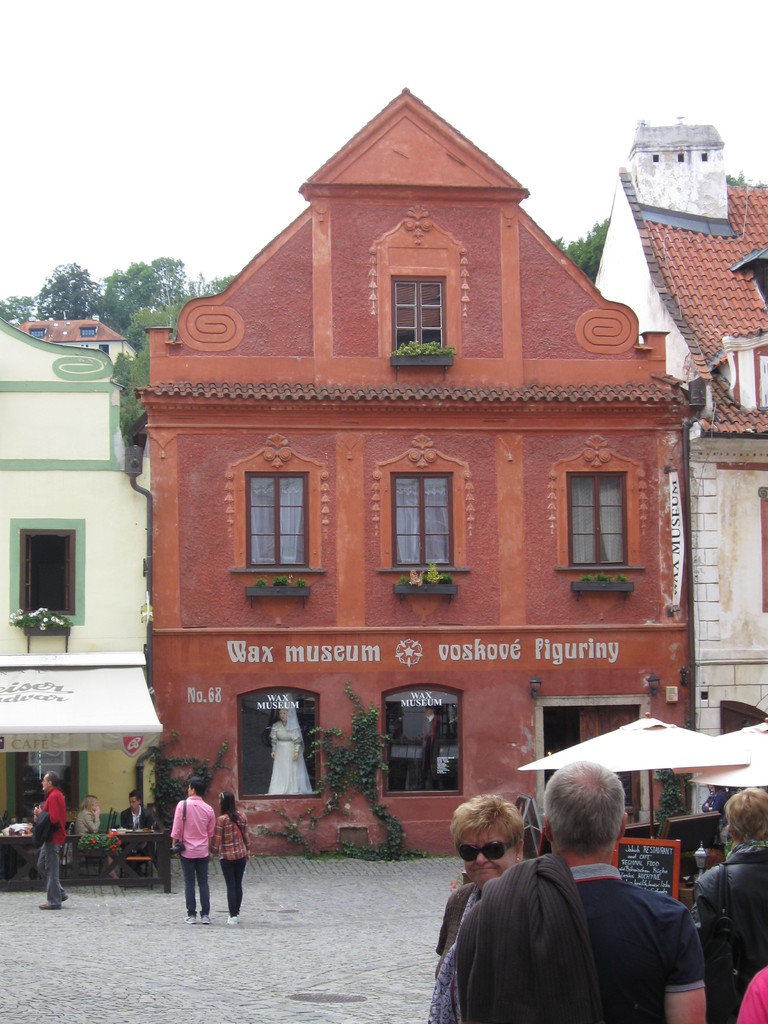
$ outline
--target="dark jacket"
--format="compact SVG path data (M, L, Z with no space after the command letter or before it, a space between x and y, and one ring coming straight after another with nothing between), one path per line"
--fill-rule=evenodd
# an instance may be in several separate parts
M465 883L449 897L445 908L444 916L437 944L436 951L440 957L435 972L436 978L446 955L455 942L459 929L469 898L479 888L473 883Z
M550 854L509 868L500 878L487 882L483 889L483 896L467 914L458 933L456 963L462 1020L477 1022L512 1022L518 1024L596 1024L603 1020L600 992L584 908L572 875L564 861Z
M768 848L751 848L745 844L734 849L726 862L704 873L696 884L694 916L699 926L702 943L705 947L719 915L717 904L718 872L725 870L727 874L730 915L741 950L740 977L742 990L759 969L768 966Z
M150 828L154 827L154 819L151 813L142 805L140 810L139 819L139 829ZM120 826L129 830L133 829L133 814L130 807L121 812L120 819Z

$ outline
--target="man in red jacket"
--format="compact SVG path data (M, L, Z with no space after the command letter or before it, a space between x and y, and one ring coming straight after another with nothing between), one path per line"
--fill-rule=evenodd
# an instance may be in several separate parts
M37 867L39 875L46 880L46 888L47 902L39 906L43 910L61 910L63 901L68 900L68 895L61 886L59 876L61 850L66 838L66 806L64 796L60 788L60 780L56 772L50 771L43 776L42 785L46 798L41 810L47 811L52 824L55 829L51 840L44 843L40 850ZM35 820L39 809L35 808Z

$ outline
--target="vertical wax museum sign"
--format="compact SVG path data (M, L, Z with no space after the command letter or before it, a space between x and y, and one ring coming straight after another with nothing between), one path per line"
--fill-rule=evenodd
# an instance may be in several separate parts
M685 545L683 527L683 512L678 473L672 470L669 474L670 498L670 531L672 555L673 582L672 611L680 610L683 575Z

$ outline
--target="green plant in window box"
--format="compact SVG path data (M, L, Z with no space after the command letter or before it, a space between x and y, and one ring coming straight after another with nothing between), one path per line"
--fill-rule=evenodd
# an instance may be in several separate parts
M268 586L267 581L264 577L261 577L256 580L255 586L260 587L264 587Z
M72 627L72 621L67 616L52 612L45 608L40 608L35 611L25 611L20 609L9 616L9 624L18 628L35 628L44 631L56 632Z
M294 585L297 587L304 587L308 586L307 581L299 577L294 580Z
M585 574L580 577L580 582L625 583L629 581L625 574L620 573L613 576L604 572L598 572L593 574Z
M438 342L433 341L421 343L417 341L411 341L398 346L394 354L400 356L415 356L413 357L434 355L455 356L455 348L451 347L444 347Z
M274 577L272 584L274 586L289 586L289 577L285 575L279 575Z
M424 584L430 585L453 584L453 579L452 574L439 571L435 563L429 563L427 571L412 570L410 575L401 575L398 580L398 585L410 585L416 587L422 586Z

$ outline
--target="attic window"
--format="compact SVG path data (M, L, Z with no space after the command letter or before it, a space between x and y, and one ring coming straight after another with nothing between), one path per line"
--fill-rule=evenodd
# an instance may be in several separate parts
M80 327L80 336L84 338L87 337L95 337L97 332L97 327Z
M45 329L41 328L32 328L29 332L31 337L40 339L44 338L45 334Z
M394 340L393 351L397 351L400 346L414 342L422 344L433 342L443 347L443 331L444 315L443 304L444 284L442 280L393 280L394 300Z
M652 159L653 163L659 163L659 154L653 154Z
M677 157L678 163L682 163L685 161L685 157L684 153L678 153Z

